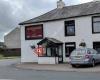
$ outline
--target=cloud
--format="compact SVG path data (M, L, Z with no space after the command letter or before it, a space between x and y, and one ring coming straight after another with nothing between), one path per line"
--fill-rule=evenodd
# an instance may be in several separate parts
M33 18L40 15L53 9L56 8L56 4L57 0L0 0L0 37L3 42L4 33L5 34L12 30L19 25L17 24L19 23L26 20ZM77 4L79 3L91 1L92 0L63 0L66 4L67 5Z

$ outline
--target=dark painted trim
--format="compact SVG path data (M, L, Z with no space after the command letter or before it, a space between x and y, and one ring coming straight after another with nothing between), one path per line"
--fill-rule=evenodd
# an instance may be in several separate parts
M94 32L93 22L93 18L100 17L100 16L92 16L92 34L99 34L100 32Z
M96 43L100 43L100 41L94 41L93 44L93 49L95 49L94 45L95 46L94 44Z
M66 26L67 28L66 23L68 21L64 21L64 30L65 28L64 33L65 37L75 36L75 20L67 20L70 21L74 21L74 35L67 35L67 33L66 29L67 31Z
M65 57L67 57L66 54L66 44L70 45L73 44L74 44L76 50L76 42L65 42Z
M25 26L25 40L32 40L43 39L44 35L43 26L43 24L37 24L39 25L31 25ZM37 26L40 25L42 28L42 37L38 38L27 38L26 35L26 29L29 27L33 27L31 26L36 27Z
M63 51L63 45L61 46L62 48L62 60L64 63L64 59L63 54L64 56Z

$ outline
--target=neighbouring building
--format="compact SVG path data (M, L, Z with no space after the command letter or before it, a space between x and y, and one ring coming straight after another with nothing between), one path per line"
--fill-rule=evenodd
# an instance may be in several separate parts
M16 27L15 29L10 32L6 35L4 37L4 43L6 47L6 48L12 50L10 49L15 50L20 50L21 49L21 45L20 32L20 28Z
M100 51L100 0L95 0L91 2L76 5L66 6L62 0L59 0L57 3L57 8L37 17L21 23L19 24L21 28L21 62L37 62L40 64L53 64L67 62L69 59L70 54L75 48L79 48L81 46L79 46L81 42L85 42L86 43L86 47L91 48L93 48L99 51Z
M0 42L0 48L5 48L4 42Z

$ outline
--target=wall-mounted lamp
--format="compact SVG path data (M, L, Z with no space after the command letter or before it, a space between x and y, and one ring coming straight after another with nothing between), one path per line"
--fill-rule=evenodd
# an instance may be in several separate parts
M29 46L33 49L35 49L35 45L33 45Z

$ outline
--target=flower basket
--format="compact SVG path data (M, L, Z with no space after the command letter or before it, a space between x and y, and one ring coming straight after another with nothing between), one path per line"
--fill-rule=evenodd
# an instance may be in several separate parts
M79 46L86 47L86 43L84 42L83 42L79 44Z

